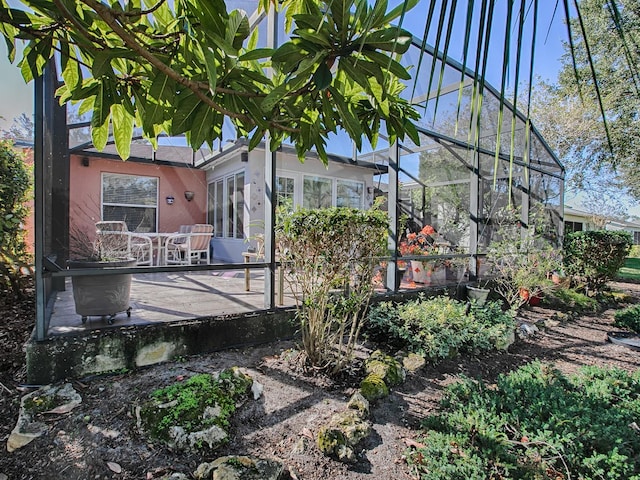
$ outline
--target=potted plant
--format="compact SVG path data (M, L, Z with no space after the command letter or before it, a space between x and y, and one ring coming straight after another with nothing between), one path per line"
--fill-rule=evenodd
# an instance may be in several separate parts
M517 211L512 209L511 216L507 216L504 222L500 224L496 232L497 240L490 243L487 257L492 266L493 282L496 291L502 296L512 309L516 310L526 304L537 304L544 293L554 288L554 283L548 278L549 272L560 269L560 259L556 248L546 240L536 228L536 216L531 214L531 225L527 230L523 231L518 219Z
M131 314L130 299L130 293L132 274L119 274L115 275L81 275L71 277L73 294L76 313L82 317L82 324L86 323L88 316L100 316L107 319L109 324L113 323L117 313L126 312L128 318ZM71 233L70 252L71 259L67 263L69 269L85 269L131 267L136 266L136 259L127 257L127 250L123 242L129 242L127 232L112 232L97 235L95 240L91 241L88 235L80 230Z
M486 301L490 293L490 289L481 286L480 281L476 286L470 285L466 285L467 300L473 301L482 306Z
M399 251L402 256L424 256L432 254L438 254L437 249L434 245L435 240L434 236L436 233L434 228L430 225L425 225L418 233L413 232L408 234L405 239L399 243ZM434 262L418 260L409 260L413 281L417 283L430 284L433 273L436 266Z

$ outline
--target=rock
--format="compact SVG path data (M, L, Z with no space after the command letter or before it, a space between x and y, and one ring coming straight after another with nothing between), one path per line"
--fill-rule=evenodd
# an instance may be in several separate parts
M359 392L357 392L352 395L347 405L347 408L360 412L362 418L368 418L369 414L369 401Z
M365 369L368 374L376 374L382 378L386 384L386 385L391 387L402 384L406 378L406 373L402 365L397 360L390 356L385 354L381 350L376 350L365 362Z
M560 322L564 322L570 320L571 316L569 313L563 312L555 312L552 317L553 320Z
M254 400L258 400L262 395L264 388L264 386L258 382L254 380L251 389L253 396Z
M383 398L389 395L389 389L381 376L372 372L364 379L362 381L360 385L360 393L370 402Z
M189 480L189 478L187 475L180 473L175 472L168 475L165 475L158 480Z
M24 446L45 433L48 429L47 425L38 419L43 415L69 411L81 404L82 399L70 383L59 386L45 386L22 397L19 415L17 422L7 441L7 451L12 452Z
M199 465L193 475L196 480L284 480L286 478L286 471L284 465L278 461L246 456L227 456L221 457L210 463L204 463Z
M526 323L522 323L519 328L518 332L521 338L525 338L531 336L532 336L539 332L539 329L534 325L533 325Z
M424 356L414 353L410 353L402 357L402 363L405 370L411 373L415 373L424 367L426 363L426 360Z
M228 441L228 431L229 419L239 405L249 398L249 391L253 390L255 396L261 394L262 386L235 367L224 370L217 375L199 374L187 380L156 391L150 400L135 408L138 428L143 432L148 432L152 437L167 443L170 447L182 450L187 449L194 451L205 448L214 450ZM170 396L167 391L172 391Z
M189 432L185 431L184 427L176 426L170 427L169 432L170 437L173 441L173 446L179 449L187 449L196 450L206 445L211 449L215 449L225 443L228 438L228 433L220 427L214 425L206 429Z
M353 409L347 409L346 411L335 414L330 421L328 425L321 427L318 433L317 440L318 448L326 455L332 456L343 462L353 462L356 460L355 447L358 443L369 435L371 431L371 427L370 423L362 414L359 410Z
M307 450L309 441L306 437L302 437L297 440L292 449L291 453L298 455L304 454Z

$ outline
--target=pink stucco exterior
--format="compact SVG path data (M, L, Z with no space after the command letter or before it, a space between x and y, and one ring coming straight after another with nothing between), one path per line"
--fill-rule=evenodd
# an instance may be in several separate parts
M206 223L207 189L205 172L194 168L165 166L153 164L89 157L88 166L84 166L82 160L84 156L72 155L70 159L70 227L79 229L88 233L94 231L96 222L101 220L101 185L102 173L111 173L158 177L158 231L163 232L176 232L181 225L200 223ZM191 191L195 194L192 201L186 201L184 191ZM166 197L171 196L176 200L172 205L167 204Z

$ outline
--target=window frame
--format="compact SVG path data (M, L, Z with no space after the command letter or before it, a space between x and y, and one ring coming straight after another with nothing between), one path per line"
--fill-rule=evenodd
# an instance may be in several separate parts
M155 220L152 231L144 233L158 233L159 217L159 202L160 178L152 176L144 175L128 174L109 172L101 172L101 181L100 218L104 221L105 206L108 207L116 207L150 209L155 209ZM118 177L137 178L152 180L155 184L155 205L129 203L105 202L105 177Z
M245 197L245 185L246 173L244 168L224 175L211 180L207 186L207 193L210 203L210 207L207 213L209 223L214 226L214 238L238 240L244 240L245 236L244 228L245 224L244 214L246 204ZM211 199L212 189L214 197L212 202ZM230 194L231 185L233 189L232 196ZM217 218L220 213L222 214L222 219ZM219 205L221 199L223 205ZM242 181L238 180L242 177ZM239 193L241 193L241 199Z

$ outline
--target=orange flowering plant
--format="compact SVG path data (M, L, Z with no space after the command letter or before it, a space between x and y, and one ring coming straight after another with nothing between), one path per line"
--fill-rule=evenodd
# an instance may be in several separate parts
M426 225L417 233L409 233L406 239L401 242L399 246L399 251L401 255L427 255L433 252L434 246L433 248L435 229L430 225Z

